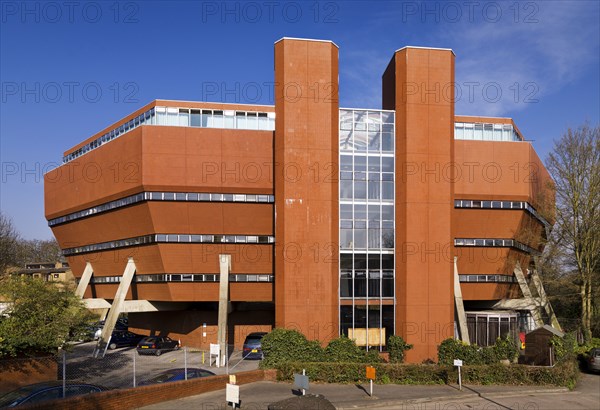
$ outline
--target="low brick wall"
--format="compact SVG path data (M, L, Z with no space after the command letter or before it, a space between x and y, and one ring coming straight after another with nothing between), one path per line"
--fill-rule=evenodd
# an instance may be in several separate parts
M228 375L219 375L210 377L152 385L135 388L114 390L90 395L58 400L49 401L36 406L28 406L23 408L30 409L82 410L95 410L99 409L106 410L119 410L132 409L162 402L218 390L224 389L229 379ZM270 369L268 370L258 370L236 373L237 383L241 385L261 381L276 381L277 370Z
M22 358L6 359L0 360L0 394L16 389L22 386L34 383L57 380L57 361L53 355L48 357L34 358Z

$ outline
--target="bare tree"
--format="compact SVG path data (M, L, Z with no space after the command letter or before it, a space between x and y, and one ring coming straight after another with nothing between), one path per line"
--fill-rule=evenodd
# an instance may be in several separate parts
M21 242L21 248L22 258L24 263L47 262L55 262L63 259L61 251L55 238L47 240L41 240L37 239L29 240L25 240Z
M13 224L11 219L7 216L0 212L0 275L5 273L6 269L13 266L18 266L20 261L20 237Z
M597 270L600 266L600 127L593 128L586 124L575 130L570 129L556 142L553 150L547 159L546 165L554 180L556 193L556 221L555 228L557 245L563 249L565 268L576 270L578 279L577 283L581 300L581 322L585 341L591 340L592 307L593 293L599 286L595 280L598 276Z

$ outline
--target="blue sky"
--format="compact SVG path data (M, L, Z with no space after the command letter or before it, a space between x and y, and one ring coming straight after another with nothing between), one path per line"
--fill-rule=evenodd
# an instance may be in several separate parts
M52 236L43 214L43 173L60 162L63 151L152 100L158 98L272 104L273 42L285 36L333 40L340 48L340 103L341 107L381 108L381 75L394 51L406 45L452 48L456 54L456 82L462 93L456 104L456 114L511 116L543 159L552 148L552 142L568 129L586 122L600 123L600 1L465 2L367 1L246 2L194 1L27 1L1 1L0 13L0 80L2 87L0 110L0 210L9 216L24 237L46 239Z

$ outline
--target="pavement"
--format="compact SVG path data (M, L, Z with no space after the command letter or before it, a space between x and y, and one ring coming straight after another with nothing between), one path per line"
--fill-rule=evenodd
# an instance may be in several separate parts
M373 397L369 397L369 384L310 384L307 393L323 395L327 399L338 409L359 409L363 408L415 410L504 409L532 410L543 409L558 409L562 410L581 409L600 410L600 375L582 374L581 380L572 392L565 388L537 386L481 386L463 385L462 391L455 385L373 385ZM300 394L291 383L259 382L240 386L240 409L267 409L268 405ZM146 410L194 409L207 410L223 410L231 408L225 401L225 390L221 390L142 407Z

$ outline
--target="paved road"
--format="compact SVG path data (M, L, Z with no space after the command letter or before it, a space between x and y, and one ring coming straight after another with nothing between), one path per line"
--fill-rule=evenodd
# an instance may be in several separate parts
M159 356L147 355L141 356L137 354L135 348L122 348L107 352L105 358L97 359L91 357L95 346L95 342L76 344L67 354L66 367L67 380L84 382L101 385L110 388L127 388L133 386L134 370L137 383L150 378L165 370L184 367L187 360L187 367L193 367L207 369L216 374L227 374L227 368L218 368L208 365L208 355L205 351L204 358L201 351L186 348L170 352L166 352ZM258 361L241 360L241 351L234 351L230 358L230 373L243 371L258 369Z
M308 392L315 394L322 394L340 409L375 408L385 410L440 410L515 409L522 410L555 409L565 410L578 409L600 409L600 376L584 374L581 381L575 390L571 392L563 388L555 388L524 386L467 386L460 392L456 386L420 386L378 385L374 386L374 399L367 396L368 385L312 384ZM267 382L260 382L241 386L240 391L241 409L266 409L268 404L288 398L296 393L291 384ZM164 410L190 408L202 410L216 410L227 409L224 391L218 391L144 407L145 410Z

